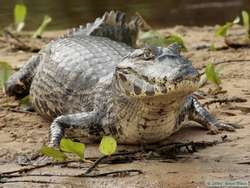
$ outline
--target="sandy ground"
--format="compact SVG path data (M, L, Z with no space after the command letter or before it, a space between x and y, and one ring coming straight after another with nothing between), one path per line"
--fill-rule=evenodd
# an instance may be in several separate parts
M249 100L246 103L214 104L210 106L209 111L221 120L232 123L236 123L245 127L234 132L223 132L218 135L208 135L206 131L200 127L188 125L170 138L169 141L207 141L220 140L222 136L227 135L229 142L222 143L199 151L195 153L186 155L182 158L176 161L171 163L158 160L142 160L124 164L120 164L104 165L98 168L102 172L121 169L139 169L143 171L142 175L126 177L86 178L33 177L15 178L10 180L41 180L54 182L50 184L36 183L12 183L0 184L0 187L149 187L206 187L206 181L215 181L244 180L250 182L250 83L250 52L249 48L234 49L227 49L215 51L210 51L206 48L198 51L197 47L209 45L213 43L217 46L223 46L223 39L214 38L214 27L206 27L202 28L177 26L178 27L162 30L163 33L169 32L173 32L182 36L189 51L183 54L192 61L194 66L199 68L209 62L218 62L232 60L232 62L219 65L223 67L221 72L222 86L227 92L224 96L230 97L235 96ZM11 98L6 97L2 92L0 95L0 172L23 168L16 164L16 159L23 154L33 154L37 152L41 146L45 144L48 138L49 123L44 120L35 113L29 113L11 112L7 110L6 104L15 104L16 102ZM15 67L23 64L32 54L20 51L10 51L3 42L0 46L0 60L8 62ZM33 173L43 173L47 172L65 174L77 174L84 171L81 169L73 169L60 167L47 167L33 171ZM95 157L99 155L97 145L91 144L87 144L86 157ZM202 90L207 92L209 88L213 88L213 85L207 84ZM56 33L48 33L47 36L52 36ZM238 164L243 162L249 163L247 164ZM243 62L238 60L247 60ZM204 103L205 99L200 101Z

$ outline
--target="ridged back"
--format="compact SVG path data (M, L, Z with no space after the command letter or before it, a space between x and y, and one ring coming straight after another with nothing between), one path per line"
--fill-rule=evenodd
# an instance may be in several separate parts
M42 52L42 58L31 86L30 94L34 105L38 112L47 117L52 118L62 114L79 112L84 110L89 111L93 109L93 101L94 89L100 78L101 78L113 72L116 64L120 62L121 58L129 53L133 49L125 44L114 41L107 38L90 36L82 36L80 37L64 38L50 43Z

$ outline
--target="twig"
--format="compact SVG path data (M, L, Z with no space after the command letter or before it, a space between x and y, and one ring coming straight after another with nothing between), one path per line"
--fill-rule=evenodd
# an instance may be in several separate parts
M230 110L239 110L244 113L250 113L250 107L238 106L232 106L234 107L229 107Z
M127 170L121 170L113 171L104 173L89 175L91 174L82 174L76 177L102 177L116 174L117 175L123 176L128 175L131 173L143 174L141 173L144 173L140 170L136 169L131 169Z
M15 108L19 106L18 104L14 103L5 103L1 105L1 107L8 108Z
M114 161L119 160L119 157L122 156L124 157L130 155L135 154L139 152L141 152L141 150L135 150L137 151L128 152L124 152L113 154L110 156L103 156L97 159L93 164L93 165L88 168L85 172L85 174L90 174L88 173L92 172L95 167L106 159L108 158L109 159L108 162L110 165L110 161Z
M58 184L62 184L58 182L35 180L7 180L7 178L11 178L28 177L40 176L45 177L51 177L55 176L60 177L65 177L84 178L96 178L108 176L112 175L121 176L127 176L132 174L130 173L137 173L134 175L138 175L144 173L140 170L135 169L131 169L127 170L120 170L108 172L97 174L80 174L76 175L58 174L26 174L10 175L6 175L0 176L0 183L15 183L19 182L28 183L38 183L43 184L41 183Z
M34 52L38 52L40 49L36 47L30 46L26 44L16 36L14 34L7 30L4 30L4 34L7 42L14 46L16 49L26 51ZM9 38L11 39L13 40L9 40Z
M29 46L28 46L22 41L12 33L10 31L6 30L2 31L4 32L4 34L6 37L7 39L7 37L11 38L17 42L13 44L15 44L19 46L22 46L26 48L29 48Z
M0 177L4 176L5 175L19 173L26 173L33 170L41 168L52 165L58 165L67 164L73 162L78 162L74 160L70 160L72 161L55 162L49 162L44 164L33 166L20 169L12 171L8 171L6 172L0 173Z
M53 162L55 161L44 163L46 164L37 165L20 169L12 171L8 171L6 172L0 173L0 177L7 174L24 173L26 173L33 170L45 167L52 165L52 166L59 165L63 165L75 162L82 162L78 160L69 160L71 161ZM141 150L137 150L137 151L128 152L124 152L113 154L110 159L112 159L112 157L116 158L117 156L121 156L134 154L140 152L141 152ZM96 160L93 164L85 173L88 171L90 172L101 162L108 157L104 156ZM92 158L91 158L92 160L94 159Z
M107 156L106 155L99 158L99 159L94 162L92 166L91 166L86 170L84 174L88 174L93 171L93 169L105 159L109 156Z
M140 170L136 169L130 169L126 170L120 170L108 172L95 174L87 174L83 173L75 175L67 174L52 174L48 173L40 174L32 173L34 174L26 174L8 175L4 175L0 177L2 178L11 178L28 177L38 176L41 177L54 177L52 176L61 177L89 177L94 178L107 176L112 175L129 175L131 173L135 173L140 174L144 173Z
M227 141L225 139L221 141L217 140L208 142L207 141L195 142L192 141L187 143L183 143L179 142L166 144L162 146L155 147L154 145L152 146L148 146L144 148L146 152L147 151L151 151L156 152L160 154L169 154L173 153L180 152L181 148L185 148L189 153L192 153L197 151L197 148L204 148L216 145L220 143L223 143Z
M34 114L34 112L23 110L12 108L4 108L0 107L0 110L3 110L12 112L21 113Z
M64 184L66 183L55 182L49 181L35 180L0 180L0 183L30 183L45 184Z
M203 106L207 106L207 107L212 104L217 103L219 103L221 105L223 103L228 103L235 102L240 103L247 102L247 99L242 98L238 97L230 97L232 98L228 98L214 99L204 103Z
M186 143L177 143L171 148L167 148L169 147L163 146L163 147L158 149L158 152L162 152L167 153L172 151L173 152L177 152L181 150L181 148L185 148L189 153L192 153L197 151L197 148L204 148L215 145L219 142L216 140L217 141L207 142L204 141L200 142L193 142L193 141Z
M245 161L247 162L240 162L236 164L244 165L247 164L245 165L250 165L250 161Z

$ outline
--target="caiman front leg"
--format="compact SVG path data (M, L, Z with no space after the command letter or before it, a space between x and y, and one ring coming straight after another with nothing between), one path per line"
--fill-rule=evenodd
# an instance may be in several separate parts
M56 118L52 123L50 129L50 137L49 146L52 147L58 147L60 143L60 141L64 134L65 130L65 128L77 128L87 131L85 132L91 134L95 135L99 135L102 131L102 128L99 123L98 117L98 113L94 111L92 112L85 112L67 115L63 115Z
M199 123L208 129L211 133L215 134L219 133L220 130L233 131L235 131L235 128L240 128L239 126L232 124L220 122L209 113L199 102L196 98L192 96L188 96L186 101L181 111L177 122L177 126L181 124L181 122L185 120L187 116L188 121L189 120L194 121Z
M33 56L32 56L26 64L18 71L13 74L5 84L5 90L6 94L10 96L14 96L17 98L22 98L28 95L29 93L30 87L37 68L40 62L41 55L37 54Z

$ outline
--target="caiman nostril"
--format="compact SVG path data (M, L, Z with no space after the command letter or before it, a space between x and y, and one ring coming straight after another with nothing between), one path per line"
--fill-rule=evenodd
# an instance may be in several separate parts
M142 93L142 89L143 85L142 81L138 80L135 80L134 83L134 92L136 95L140 95Z
M180 76L174 78L173 81L175 83L181 82L183 80L183 76L182 75L178 75Z
M119 76L122 81L126 82L127 80L126 76L124 74L120 73L119 72Z

